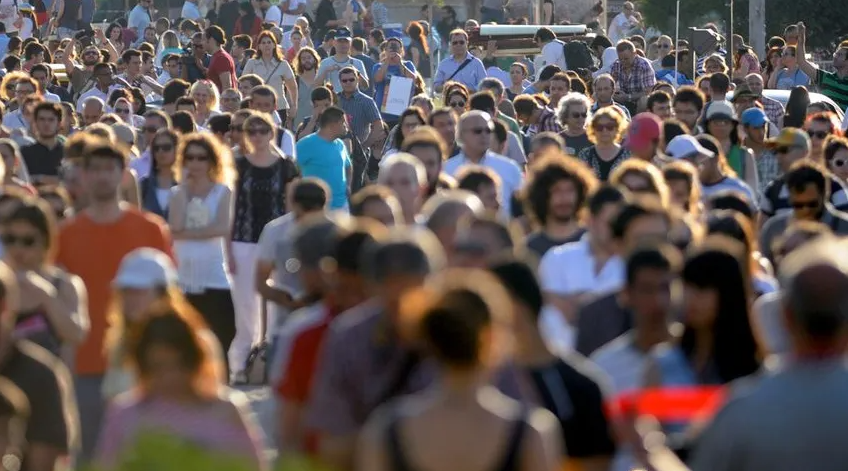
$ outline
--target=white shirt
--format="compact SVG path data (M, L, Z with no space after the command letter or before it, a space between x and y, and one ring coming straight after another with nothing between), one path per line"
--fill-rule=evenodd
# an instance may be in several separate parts
M46 91L44 91L44 95L45 101L55 103L61 103L61 98L56 94Z
M160 85L166 85L168 81L170 81L172 78L169 73L170 72L164 71L158 76L157 81Z
M230 289L230 281L227 271L224 253L225 247L225 241L223 237L217 237L203 240L174 240L174 252L177 262L180 285L184 292L191 293L199 293L207 289ZM189 198L189 208L195 205L191 202L195 199L199 199L208 222L199 227L205 227L214 223L221 198L229 191L224 185L216 184L205 198ZM185 217L189 218L189 212L187 208ZM176 192L180 187L176 187L171 191Z
M596 271L595 260L590 248L588 232L579 241L562 245L549 250L542 258L539 269L540 282L544 291L563 296L577 295L583 293L601 294L619 290L624 282L625 267L622 259L616 255L610 258L600 270Z
M621 12L613 18L609 28L608 34L609 38L614 45L619 41L626 38L633 26L633 21L624 14L624 12Z
M282 19L280 23L282 25L289 26L293 26L300 15L282 14ZM301 5L306 5L306 0L289 0L288 10L295 10Z
M77 102L77 112L81 113L86 99L90 97L97 97L101 99L104 103L104 107L105 107L108 97L114 90L122 87L122 85L116 84L110 86L107 92L102 92L97 86L93 87L81 95Z
M264 22L272 23L276 25L280 25L283 17L282 12L279 7L275 5L271 5L269 9L265 13L264 18Z
M511 196L522 187L523 179L523 175L521 170L517 163L510 158L488 151L478 164L491 169L499 176L501 182L500 195L502 212L508 216L511 214ZM461 152L444 163L443 171L452 176L456 176L458 172L463 166L473 164L465 156L464 152Z
M5 127L11 129L28 129L29 127L20 110L16 110L12 112L7 114L3 117L2 124Z
M541 73L541 69L550 64L554 64L560 67L564 72L567 68L564 52L564 46L562 42L558 40L554 40L543 46L541 53L542 59L541 66L537 69Z
M190 1L186 1L183 6L181 16L184 19L189 19L193 20L200 19L202 16L200 11L198 5Z

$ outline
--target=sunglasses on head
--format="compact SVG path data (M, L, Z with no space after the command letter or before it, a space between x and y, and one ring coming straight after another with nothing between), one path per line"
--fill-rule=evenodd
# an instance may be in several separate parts
M37 240L36 236L26 235L4 234L0 237L0 241L4 247L10 247L18 245L24 247L32 247L36 244Z
M816 131L808 130L806 131L809 137L812 138L825 139L830 133L826 131Z

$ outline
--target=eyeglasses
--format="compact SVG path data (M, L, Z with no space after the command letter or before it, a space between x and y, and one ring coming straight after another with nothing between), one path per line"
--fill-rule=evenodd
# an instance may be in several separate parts
M451 44L454 45L465 45L466 43L466 41L452 41Z
M192 46L196 48L203 48L203 44L201 43L192 43Z
M483 127L481 128L473 128L469 130L472 134L479 135L484 134L488 135L492 133L492 129L491 129L487 127Z
M351 83L356 81L356 79L355 78L352 78L348 79L340 79L340 82L343 83Z
M146 126L141 129L146 133L155 133L160 129L154 126Z
M156 152L161 151L167 152L173 150L174 146L171 144L161 144L157 145L155 144L151 146L151 148L152 152Z
M209 161L210 157L206 154L190 154L186 153L183 160L186 162L196 161L201 162Z
M670 49L671 47L671 45L669 44L658 44L657 48L658 47L660 49Z
M3 234L0 238L0 241L4 247L11 247L17 245L28 248L32 247L36 244L37 240L36 236L27 235Z
M82 52L84 56L89 55L97 55L98 53L98 51L89 50L89 51Z
M810 138L824 139L831 134L827 131L817 131L807 130L807 134L808 134Z
M618 124L612 123L607 124L595 123L597 124L593 124L593 128L597 131L607 131L609 132L614 131L618 128Z
M816 209L820 207L820 202L816 201L792 201L791 206L795 209Z
M265 135L270 133L272 128L268 127L263 127L265 128L255 128L247 129L246 132L247 132L249 136L261 135Z
M449 106L453 108L465 108L466 106L466 102L464 101L454 101L449 103Z
M575 119L582 118L584 119L587 118L588 114L586 113L582 113L573 112L569 114L571 115L570 116Z
M130 112L130 110L125 108L115 108L115 110L114 111L119 114L129 114Z
M788 146L782 146L775 148L775 153L778 154L786 154L790 152L792 148Z

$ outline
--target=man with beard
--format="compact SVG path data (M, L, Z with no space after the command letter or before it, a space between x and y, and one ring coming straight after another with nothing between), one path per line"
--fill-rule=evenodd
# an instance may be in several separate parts
M589 194L593 193L598 185L598 180L591 171L579 162L560 154L546 157L533 165L528 173L528 179L523 194L524 211L538 224L539 229L528 236L526 243L528 248L541 258L550 248L580 240L586 231L581 222L578 214L585 205Z
M300 92L305 95L305 90L312 91L319 87L313 87L315 80L319 59L313 50L301 50L297 56L297 61L295 61L296 75ZM302 124L310 115L311 107L305 106L302 98L298 104L298 113L295 115L293 124L296 128Z
M67 47L64 57L64 65L71 82L75 100L83 92L86 85L90 80L94 73L94 66L102 61L101 51L94 45L89 45L82 50L81 57L82 66L80 66L73 61L73 54L70 53L77 44L76 40L71 42L71 47Z
M120 201L121 184L126 166L127 152L107 141L93 137L87 137L81 157L81 168L88 192L89 205L60 230L56 263L66 268L69 272L81 277L88 291L89 311L91 330L86 340L77 351L75 369L75 384L82 428L82 462L90 458L97 439L105 407L102 397L103 380L107 365L106 358L103 354L108 312L111 301L112 279L125 255L138 248L151 247L171 255L171 237L165 224L159 217L139 210Z
M59 182L58 177L63 155L63 143L58 139L59 125L62 119L63 109L61 105L44 101L36 106L33 113L34 129L36 142L21 149L23 159L32 179L37 182L55 184Z
M609 74L601 74L595 78L592 86L594 102L591 108L591 113L595 113L600 109L605 107L612 106L616 107L629 122L632 117L628 109L623 105L613 100L613 96L616 88L616 80Z

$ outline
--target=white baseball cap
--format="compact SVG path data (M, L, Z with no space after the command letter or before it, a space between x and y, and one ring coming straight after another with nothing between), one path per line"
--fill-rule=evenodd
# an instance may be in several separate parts
M171 286L177 284L178 276L173 261L164 253L156 249L150 248L138 248L127 254L122 260L112 285L118 288L132 288L141 289Z
M675 160L677 160L700 155L708 157L714 157L715 153L701 145L694 136L688 135L678 135L669 142L666 148L666 154Z

